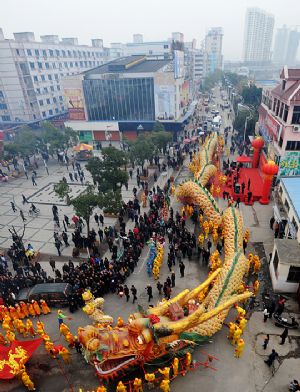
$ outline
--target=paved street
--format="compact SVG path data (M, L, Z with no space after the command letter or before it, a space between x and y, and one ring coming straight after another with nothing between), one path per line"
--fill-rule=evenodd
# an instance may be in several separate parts
M225 327L213 337L212 342L196 349L193 358L201 362L206 359L203 351L220 359L212 364L217 370L201 368L189 373L184 377L178 377L171 385L172 392L191 391L229 392L233 390L247 392L278 392L285 391L290 380L297 375L300 366L299 355L299 332L292 332L285 346L279 346L279 334L282 332L269 321L264 325L261 312L255 312L249 322L244 335L246 346L242 358L238 359L234 358L234 349L226 338L227 328ZM35 202L42 212L39 218L27 218L25 238L44 254L57 254L52 241L53 227L51 208L47 191L51 191L50 183L56 183L64 174L67 178L67 168L49 165L50 176L45 175L42 168L38 170L37 190L31 186L31 181L21 178L0 186L1 198L0 212L1 216L1 246L8 246L10 242L8 228L12 225L21 230L22 224L19 213L13 213L10 207L10 201L14 199L18 208L23 208L21 201L21 192L27 197L39 198L40 202ZM79 387L85 387L84 391L92 388L98 385L92 367L85 364L83 359L74 353L72 365L66 366L60 362L50 360L40 348L31 361L28 370L41 392L78 390ZM253 251L255 243L263 243L266 256L270 253L273 243L273 233L269 228L269 221L272 211L272 205L264 206L256 203L252 206L246 206L241 203L240 208L245 224L251 234L250 243L247 251ZM137 266L126 282L129 288L133 283L138 291L138 304L147 307L146 284L152 284L154 294L153 304L160 300L153 277L148 277L145 266L149 249L146 245ZM207 277L208 270L194 256L191 261L185 260L185 278L180 278L178 265L174 266L176 277L176 285L172 292L172 297L186 288L193 288ZM137 306L116 295L105 295L105 312L112 315L116 321L119 315L126 320L129 315L137 310ZM263 361L272 348L276 349L284 360L274 377ZM87 316L80 310L71 315L66 309L64 313L73 318L67 322L71 330L75 335L78 326L84 326L90 322ZM42 317L47 332L55 341L63 343L58 333L55 310L51 315ZM13 381L9 384L0 384L0 391L23 391L18 381ZM186 162L176 179L176 185L190 177ZM161 283L165 280L169 273L166 261L167 252L165 252L164 262L161 269ZM261 347L264 333L269 333L271 337L268 349L264 352ZM66 212L71 217L72 209L60 201L59 210L60 217ZM129 183L129 192L123 191L124 200L131 198L132 188L136 183L135 176ZM182 209L180 205L173 196L171 200L174 211ZM222 128L232 124L225 111ZM41 261L43 268L52 275L47 259ZM167 176L161 176L157 182L161 187L166 180ZM186 227L191 231L195 230L192 223L189 219ZM228 204L221 198L219 204L222 210ZM69 249L63 249L63 255L69 256ZM233 310L228 317L229 322L235 314ZM114 220L106 220L105 225L113 224ZM75 193L81 186L77 185L74 191ZM59 270L63 264L57 263ZM133 225L129 222L127 228ZM106 254L110 258L110 251ZM263 259L263 264L268 261Z

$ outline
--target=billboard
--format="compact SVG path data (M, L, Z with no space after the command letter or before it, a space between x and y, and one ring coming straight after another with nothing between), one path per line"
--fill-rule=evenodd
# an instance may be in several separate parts
M65 88L64 91L65 98L66 98L69 115L69 119L72 120L85 120L84 103L83 91L79 88Z
M286 152L284 156L281 160L279 164L279 171L278 175L281 176L299 176L300 174L300 152L294 151L296 152Z
M175 79L182 78L184 77L184 52L179 50L174 50L174 75Z
M170 120L175 118L175 86L171 85L155 85L155 99L156 117L161 120L165 119L166 120L170 119Z
M272 137L277 141L279 140L282 128L281 124L272 116L269 114L267 114L265 118L265 126L267 129L270 136L274 136Z
M186 107L188 105L189 101L189 81L185 80L181 87L180 101L181 99L181 107Z

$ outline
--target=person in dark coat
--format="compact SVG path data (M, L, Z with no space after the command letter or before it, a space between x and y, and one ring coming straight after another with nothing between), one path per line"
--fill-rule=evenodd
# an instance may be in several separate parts
M283 332L280 336L281 338L281 342L278 344L282 345L284 344L286 339L288 335L288 329L286 326Z
M124 285L124 289L123 291L126 297L126 302L128 302L130 298L129 289L127 285Z
M132 285L130 291L131 289L131 291L133 298L133 303L132 301L133 305L137 299L137 290L134 285Z
M272 351L270 355L269 354L268 359L264 361L269 367L271 367L273 363L278 356L278 354L273 348Z
M147 291L148 298L148 302L152 301L150 300L153 299L152 289L151 285L147 285L146 289Z

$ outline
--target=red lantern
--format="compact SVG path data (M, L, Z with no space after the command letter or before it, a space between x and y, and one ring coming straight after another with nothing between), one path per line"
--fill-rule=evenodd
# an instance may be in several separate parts
M260 137L258 137L252 141L252 146L254 149L254 153L252 161L252 168L257 168L258 166L260 152L262 148L264 145L264 140Z
M265 164L263 165L262 170L262 171L264 175L263 183L262 196L260 200L258 201L262 204L268 204L269 202L269 196L272 184L273 178L273 176L277 174L278 172L278 167L275 163L274 161L270 160Z

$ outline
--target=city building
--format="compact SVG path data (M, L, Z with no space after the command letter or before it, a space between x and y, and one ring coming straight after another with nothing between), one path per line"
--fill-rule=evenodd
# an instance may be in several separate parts
M184 79L183 51L178 54L175 50L174 59L156 59L140 55L124 57L80 74L67 77L64 81L64 89L69 111L70 120L65 123L79 133L80 139L90 142L95 142L108 140L117 141L124 137L131 139L135 138L139 132L152 130L154 123L158 120L162 122L166 129L175 133L181 130L184 123L192 113L188 111L189 95L189 85Z
M274 16L258 8L248 8L246 12L244 34L243 61L247 63L250 62L261 62L261 63L270 61L271 57L271 47L273 34L274 22Z
M123 45L123 51L122 56L141 55L145 55L149 57L154 56L155 58L159 57L163 59L165 58L167 59L172 57L172 41L151 41L149 42L139 42L127 43ZM111 58L115 58L112 55Z
M193 74L194 80L196 80L203 79L204 75L204 53L202 49L196 49L194 53L194 65L193 70L194 68L194 76Z
M223 64L222 46L223 36L223 29L220 27L214 27L209 30L206 35L205 38L204 48L205 52L205 74L208 75L218 69L222 70Z
M273 61L275 64L282 65L294 66L297 61L297 54L299 43L300 33L295 29L290 29L284 25L282 28L277 29L274 46L273 55Z
M134 34L133 37L133 43L134 43L138 44L143 43L143 35L141 34Z
M33 32L14 33L14 39L5 39L3 32L0 28L0 122L4 124L29 122L52 117L66 112L67 109L64 102L61 80L65 76L77 74L83 71L97 66L105 62L107 53L103 47L103 42L100 38L92 40L92 46L79 45L77 38L62 38L60 41L58 35L49 35L41 36L41 41L37 41Z
M279 175L287 176L294 175L300 175L300 167L299 163L300 153L300 69L291 69L285 66L280 75L280 84L274 88L263 89L262 102L259 108L259 119L257 125L257 132L263 137L269 158L274 160L280 166Z

